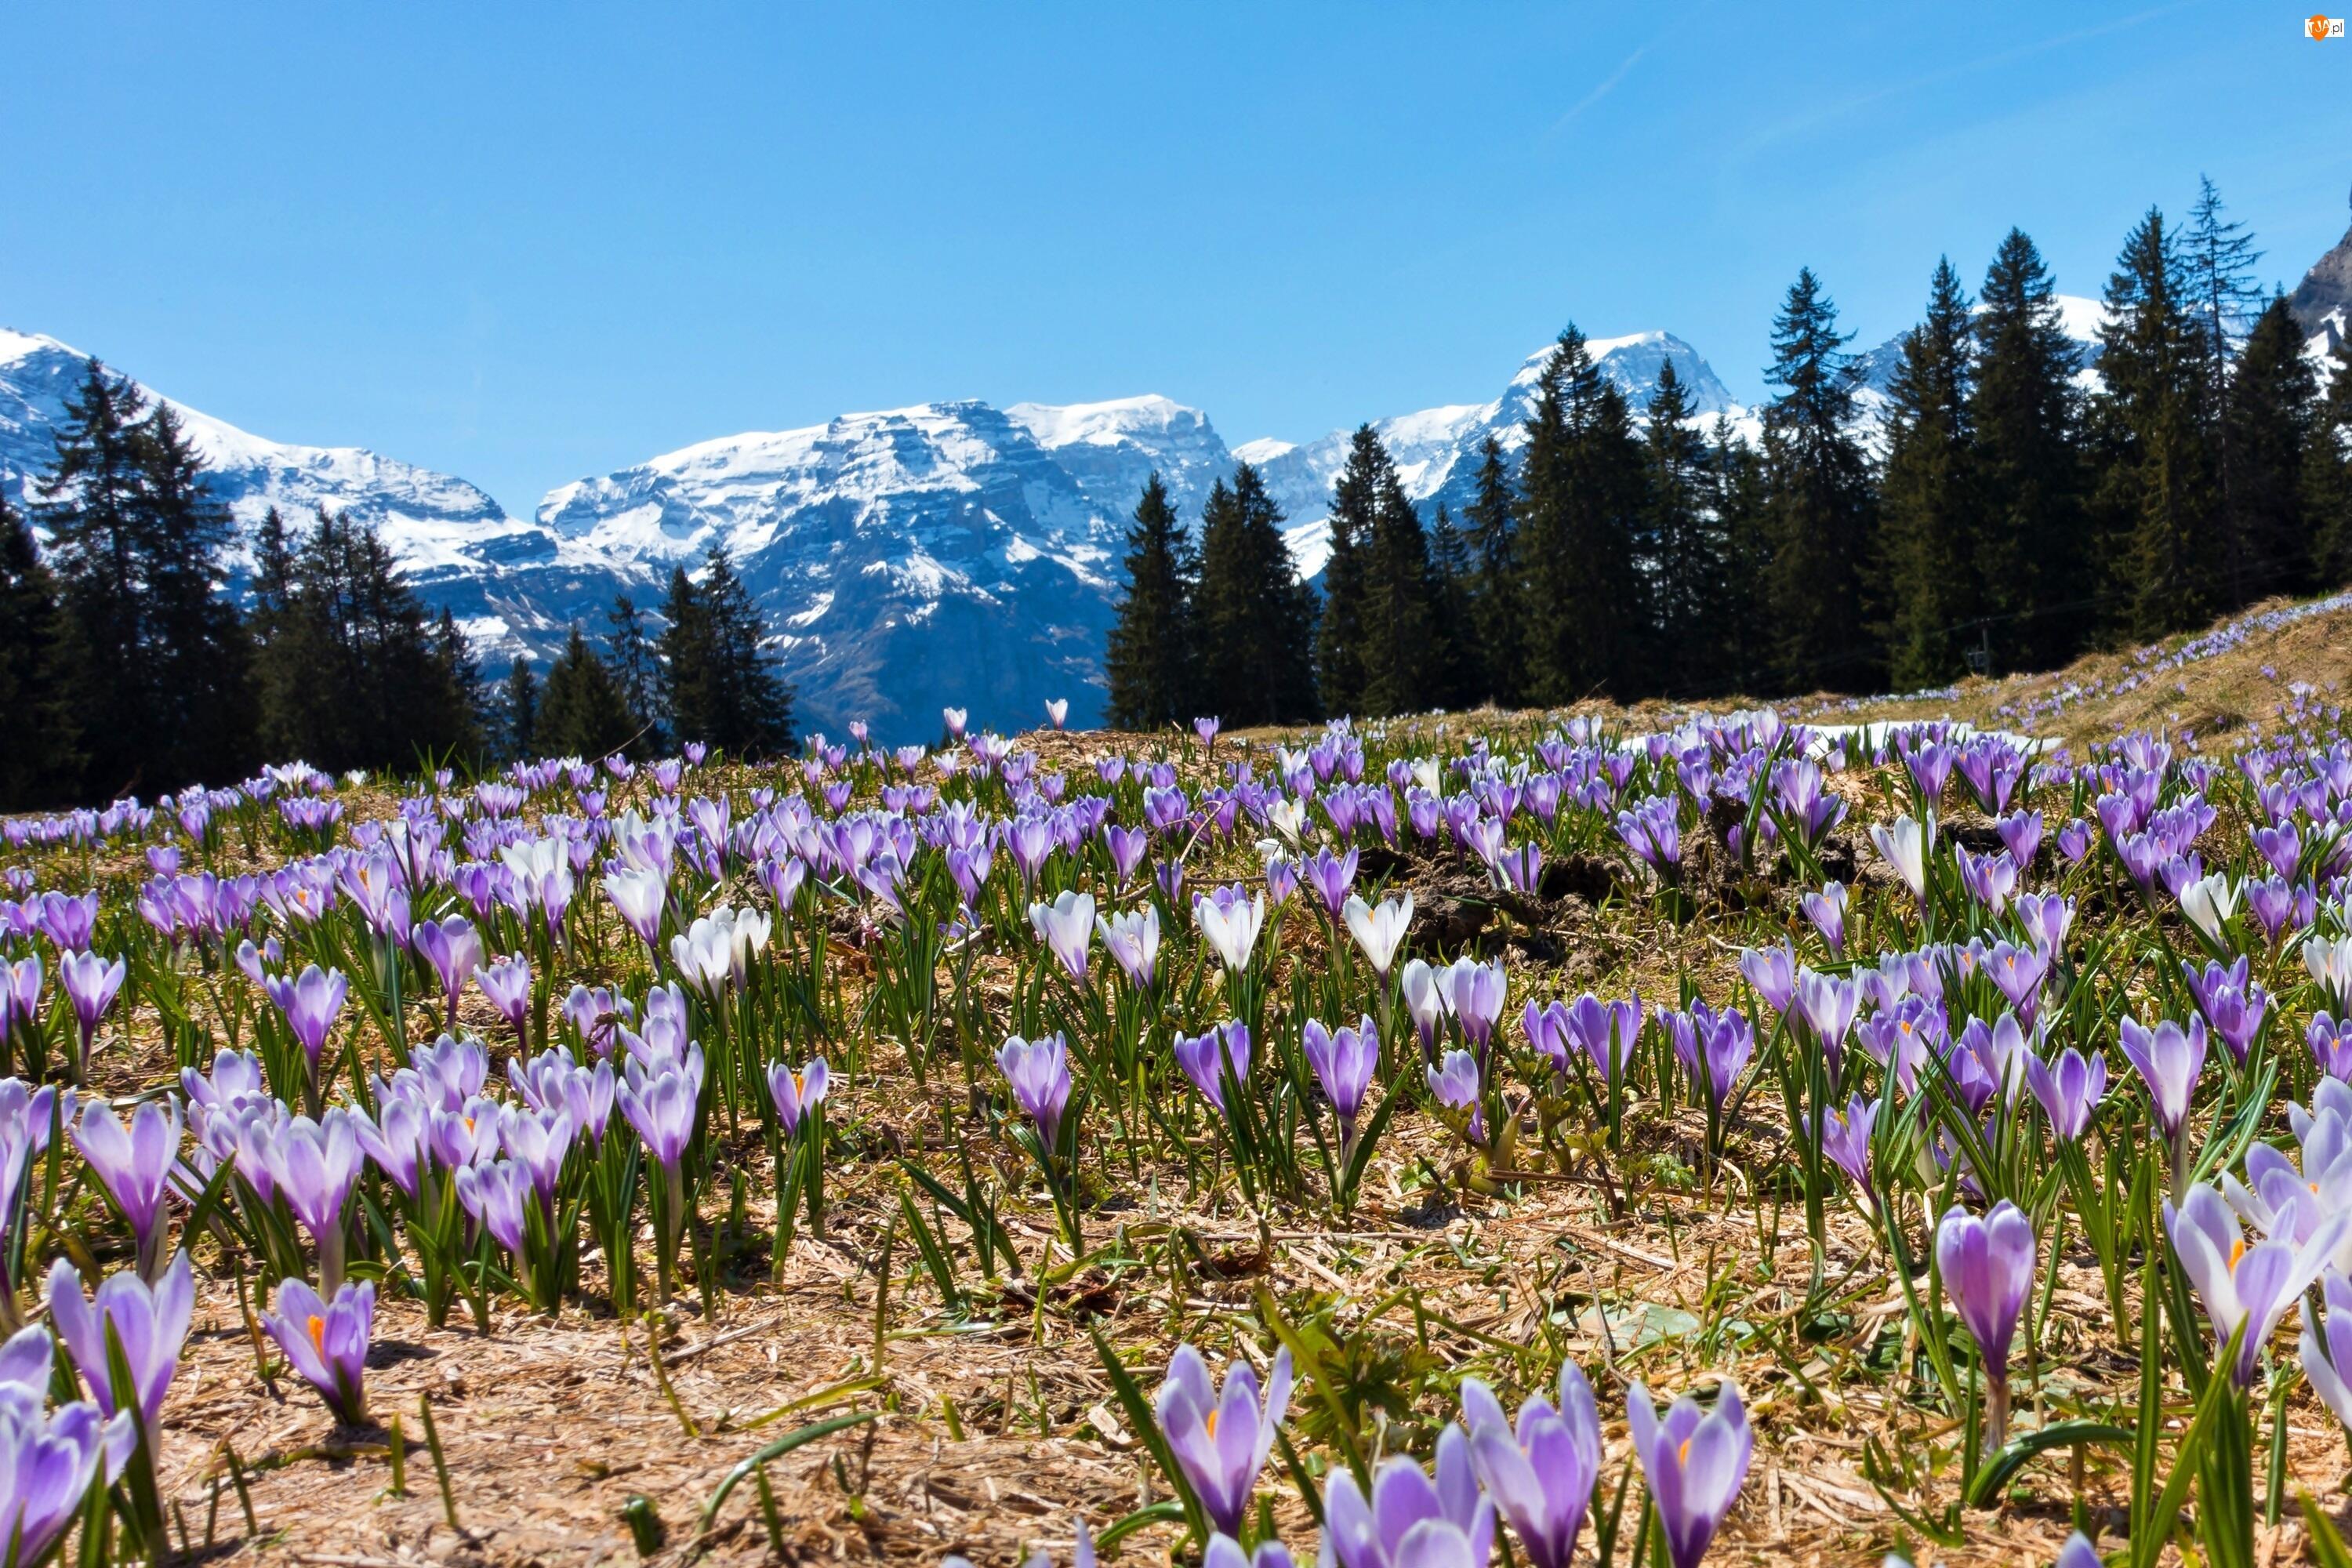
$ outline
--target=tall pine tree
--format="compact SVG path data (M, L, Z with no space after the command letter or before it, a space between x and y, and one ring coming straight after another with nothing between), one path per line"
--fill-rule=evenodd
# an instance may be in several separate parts
M1970 398L1972 384L1970 303L1948 258L1940 261L1933 276L1925 319L1901 339L1902 360L1891 386L1881 499L1883 567L1891 676L1897 690L1943 684L1963 672L1963 625L1984 613L1976 543L1979 502Z
M1719 412L1708 434L1706 493L1722 538L1727 567L1725 575L1723 668L1718 679L1697 695L1719 695L1729 691L1762 695L1773 689L1771 665L1772 646L1766 595L1772 563L1769 499L1764 462L1755 447L1733 429L1727 416Z
M1188 721L1199 706L1192 601L1197 563L1159 472L1150 474L1128 531L1127 586L1108 639L1106 657L1109 721L1116 729L1150 731Z
M1441 501L1429 533L1431 560L1435 583L1434 612L1442 652L1432 701L1451 710L1478 707L1489 690L1474 605L1477 575L1467 537Z
M1372 427L1367 423L1355 431L1345 466L1335 481L1328 520L1329 552L1323 574L1323 607L1317 636L1317 677L1322 702L1335 715L1363 711L1368 680L1366 606L1368 562L1381 500L1383 480L1392 473L1392 463Z
M725 548L714 543L705 557L702 581L692 583L682 569L673 573L660 647L667 671L668 716L677 741L703 741L740 758L761 758L787 752L793 744L793 693L766 656L764 626L744 584Z
M2080 351L2063 327L2053 280L2032 240L2013 227L2000 246L1985 277L1975 321L1975 374L1969 395L1978 520L1973 576L1979 588L1979 611L2001 627L2002 664L2019 668L2053 668L2079 652L2100 586L2087 530L2086 476L2081 447L2081 407L2074 379L2081 367Z
M563 650L551 665L539 707L534 739L536 747L548 754L598 758L622 749L638 729L610 668L588 644L576 621L571 627Z
M619 593L607 615L607 663L633 719L633 738L626 749L629 755L642 757L659 754L669 750L663 721L662 673L659 659L646 631L643 615L630 595Z
M2095 497L2115 584L2115 625L2126 635L2150 638L2196 624L2209 616L2220 597L2221 562L2212 455L2200 429L2205 367L2203 332L2189 307L2179 251L2159 211L2151 208L2127 238L2105 295L2107 321L2102 329L2101 390L2092 404L2094 458L2100 475Z
M1642 684L1647 610L1635 556L1643 499L1643 455L1622 393L1593 366L1582 334L1571 324L1539 374L1522 468L1521 536L1528 565L1524 607L1530 692L1534 700L1557 705L1596 695L1631 697Z
M1864 576L1874 556L1875 510L1865 457L1852 426L1855 380L1833 304L1809 267L1794 281L1774 322L1769 383L1781 389L1765 414L1765 460L1769 489L1768 524L1772 555L1766 590L1781 679L1788 689L1867 689L1878 680L1881 656L1866 614Z
M1381 717L1419 711L1437 704L1443 694L1449 655L1438 613L1439 582L1432 559L1426 531L1384 448L1371 531L1363 554L1362 656L1364 679L1361 711Z
M506 743L512 756L526 759L535 754L540 701L540 684L528 654L518 654L510 666L501 704Z
M2320 586L2330 590L2352 582L2352 341L2335 349L2326 392L2318 405L2305 471L2305 506L2311 528L2314 573Z
M30 525L0 493L0 714L6 715L6 743L0 746L0 811L72 804L83 760L79 746L79 696L73 680L79 658L74 629L61 604L56 581L41 559Z
M1464 513L1465 542L1470 554L1469 619L1477 638L1477 695L1506 708L1518 706L1524 691L1523 577L1515 489L1498 442L1491 434L1483 444L1474 499Z
M1658 653L1655 686L1668 694L1700 694L1715 689L1727 674L1728 552L1719 512L1709 503L1707 441L1695 426L1689 388L1668 359L1645 410L1644 451L1646 522L1644 530L1654 553L1653 604Z
M1217 480L1203 510L1196 611L1202 706L1234 727L1312 719L1319 711L1316 684L1317 613L1312 590L1300 581L1280 530L1283 515L1253 465L1239 464L1230 487Z
M2304 352L2304 336L2283 295L2277 296L2253 322L2230 381L2224 430L2232 476L2225 499L2225 548L2231 604L2239 607L2272 594L2302 594L2311 589L2313 519L2307 514L2308 485L2305 472L2318 428L2318 387L2313 369Z

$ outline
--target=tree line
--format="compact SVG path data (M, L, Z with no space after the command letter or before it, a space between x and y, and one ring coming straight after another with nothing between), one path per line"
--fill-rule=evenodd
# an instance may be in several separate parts
M763 625L733 562L715 544L694 576L675 568L655 627L625 595L616 599L598 643L575 624L543 677L520 656L504 683L490 684L448 607L427 608L372 522L323 509L299 527L271 509L251 540L249 571L239 573L235 521L206 487L204 466L173 410L93 361L56 435L53 460L29 481L22 511L0 498L0 705L11 734L0 752L0 809L17 809L235 781L266 762L301 758L328 770L483 766L526 754L651 755L696 739L739 755L773 754L793 746L793 695L762 650Z
M2128 235L2105 289L2095 378L2062 322L2053 278L2031 238L2013 228L1998 247L1974 299L1946 258L1883 392L1870 389L1822 280L1802 268L1771 324L1770 398L1753 439L1721 416L1704 423L1670 361L1637 411L1570 326L1544 365L1514 452L1490 437L1462 515L1420 512L1372 426L1359 428L1333 489L1320 595L1298 584L1264 480L1247 463L1213 489L1194 538L1153 476L1127 535L1129 583L1106 660L1113 723L1145 730L1213 712L1234 724L1468 707L1934 688L1970 673L2053 668L2094 647L2163 637L2273 595L2310 593L2352 581L2352 364L2340 347L2324 387L2284 299L2252 285L2259 253L2207 181L2185 226L2153 207ZM1874 439L1859 417L1868 398L1884 398Z

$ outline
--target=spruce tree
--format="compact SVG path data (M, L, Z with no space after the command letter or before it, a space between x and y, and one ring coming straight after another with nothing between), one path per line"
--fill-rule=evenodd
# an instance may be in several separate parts
M1438 703L1449 658L1438 613L1439 585L1424 527L1384 448L1371 531L1364 549L1361 611L1363 685L1361 711L1377 716L1418 712Z
M549 754L597 759L619 750L635 735L637 727L611 670L588 644L576 621L572 626L563 650L551 665L538 712L534 738L537 748Z
M1316 680L1317 613L1312 590L1300 581L1280 529L1282 514L1254 466L1239 464L1230 485L1217 480L1203 509L1195 624L1198 637L1201 706L1233 728L1313 719L1318 711Z
M1441 501L1429 531L1430 553L1435 588L1434 613L1442 652L1432 701L1449 710L1469 710L1484 701L1490 688L1484 666L1484 652L1475 613L1476 570L1468 539Z
M1769 488L1768 523L1772 556L1765 595L1774 626L1778 670L1785 689L1867 689L1878 682L1881 653L1865 615L1864 574L1874 556L1875 510L1865 457L1852 428L1855 379L1833 304L1809 267L1794 281L1774 322L1772 363L1767 381L1781 390L1766 410L1764 458Z
M626 749L629 755L642 757L659 754L669 750L662 721L662 678L659 659L645 630L644 616L628 594L618 594L608 614L607 662L635 722L635 737Z
M1528 564L1523 599L1530 698L1555 705L1602 694L1627 698L1652 682L1644 670L1647 607L1635 552L1643 510L1643 458L1622 394L1591 363L1582 334L1571 324L1539 374L1522 468L1521 543Z
M1476 637L1475 669L1480 679L1475 694L1507 708L1517 706L1524 693L1524 564L1520 553L1516 495L1499 443L1491 434L1483 444L1474 499L1464 513L1464 538L1471 558L1469 620Z
M1662 365L1658 383L1645 409L1644 454L1646 521L1643 531L1654 548L1654 611L1658 650L1655 687L1669 694L1698 694L1713 689L1726 676L1727 550L1719 512L1709 504L1707 441L1693 426L1689 390L1669 359Z
M1772 639L1766 593L1773 561L1767 476L1762 456L1750 442L1733 429L1727 416L1719 412L1709 433L1707 472L1708 500L1722 539L1726 561L1724 607L1724 671L1717 683L1695 695L1768 694L1774 689L1771 672Z
M488 699L479 658L446 603L439 611L433 636L435 650L457 703L457 722L458 737L454 749L477 765L482 758L486 743Z
M2105 295L2108 321L2102 329L2101 390L2092 402L2094 462L2099 475L2095 499L2115 582L2115 625L2127 636L2149 638L2197 624L2210 616L2217 601L2221 563L2211 453L2200 429L2204 352L2200 329L2188 310L2179 251L2159 211L2151 208L2127 238Z
M1385 478L1392 474L1392 463L1376 434L1368 423L1355 432L1346 463L1335 482L1328 520L1329 552L1323 574L1323 607L1317 637L1317 674L1322 702L1332 714L1350 714L1363 711L1368 680L1366 605L1368 565Z
M527 759L535 755L540 702L540 687L529 654L518 653L513 659L504 689L503 712L506 742L514 757Z
M739 758L761 758L787 752L793 744L793 693L766 656L764 626L744 584L724 547L714 543L704 558L702 581L692 583L681 568L673 573L660 649L666 668L668 717L676 741L702 741Z
M1999 619L2004 646L2015 651L2000 662L2018 668L2054 668L2079 653L2094 618L2086 613L2103 585L2087 534L2086 473L2081 445L2081 401L2073 380L2081 368L2081 352L2063 330L2052 279L2032 240L2012 227L1987 270L1975 322L1975 376L1969 394L1978 521L1973 578L1979 586L1979 614Z
M1972 384L1970 304L1948 258L1934 271L1925 319L1902 338L1902 361L1892 384L1881 498L1883 567L1891 676L1896 690L1942 685L1964 672L1964 624L1984 614L1976 536L1979 507L1970 399Z
M2312 587L2312 521L2306 513L2307 482L2304 472L2317 430L2318 386L2304 348L2303 334L2283 295L2275 297L2253 323L2229 384L2225 448L2235 471L2225 499L2224 548L2231 605L2240 607L2272 594L2303 594Z
M2243 223L2223 218L2223 205L2210 178L2200 174L2200 193L2180 243L2183 305L2195 325L2199 429L2210 451L2221 525L2225 600L2231 607L2246 602L2242 593L2245 565L2231 524L2239 510L2233 496L2240 475L2229 385L2235 356L2264 298L2253 280L2253 267L2262 255Z
M29 523L0 495L0 714L6 715L7 742L0 747L0 811L72 804L83 760L79 746L79 694L75 689L75 631L59 598L57 583L42 561Z
M1128 530L1127 586L1108 639L1106 657L1109 721L1115 729L1150 731L1189 721L1200 707L1194 643L1193 600L1196 563L1159 472L1150 474Z

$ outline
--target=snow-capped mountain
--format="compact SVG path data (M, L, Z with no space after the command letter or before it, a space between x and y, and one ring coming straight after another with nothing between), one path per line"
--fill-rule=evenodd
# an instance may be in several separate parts
M2334 353L2352 338L2352 229L2311 268L2289 299L2289 307L2308 336L2307 350L2332 375Z

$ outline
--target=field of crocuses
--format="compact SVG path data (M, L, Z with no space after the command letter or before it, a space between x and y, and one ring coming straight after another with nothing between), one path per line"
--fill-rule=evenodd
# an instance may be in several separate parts
M333 1564L969 1557L1408 1567L1913 1560L2337 1564L2352 1373L2352 748L2335 712L2304 701L2229 749L2140 731L2081 749L1946 722L1812 728L1776 715L1472 715L1294 734L968 735L954 711L934 748L816 740L792 763L548 758L483 778L332 779L294 763L234 785L5 825L0 953L0 1520L7 1563L260 1557Z

